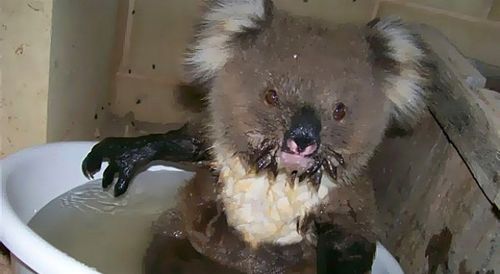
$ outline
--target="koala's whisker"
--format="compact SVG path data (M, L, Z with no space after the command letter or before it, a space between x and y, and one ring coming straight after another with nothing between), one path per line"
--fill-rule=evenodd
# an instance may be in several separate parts
M323 167L330 177L335 180L337 179L337 168L332 162L330 158L326 158L323 162Z
M346 165L345 164L344 158L343 158L342 154L336 152L332 150L332 154L335 160L342 166Z

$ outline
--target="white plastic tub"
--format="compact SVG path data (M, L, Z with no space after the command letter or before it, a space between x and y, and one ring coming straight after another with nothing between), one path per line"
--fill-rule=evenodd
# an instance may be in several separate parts
M69 274L84 274L99 273L94 269L78 261L52 246L36 234L26 225L35 214L39 210L53 199L71 189L89 181L81 174L81 161L95 143L91 142L66 142L64 143L55 143L29 148L7 157L0 162L0 169L2 176L1 223L0 240L12 251L14 262L14 273ZM396 261L382 245L378 243L376 256L372 274L402 274L403 272ZM95 177L100 177L103 173L98 173ZM166 169L178 170L174 168L165 167Z

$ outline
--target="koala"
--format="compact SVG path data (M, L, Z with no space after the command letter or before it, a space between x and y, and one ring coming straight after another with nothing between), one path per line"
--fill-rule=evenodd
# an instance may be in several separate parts
M187 79L194 86L203 87L204 110L199 116L180 128L166 133L129 138L106 138L94 146L82 163L82 170L89 178L99 171L104 160L110 162L103 174L102 186L108 188L114 183L114 195L121 196L140 169L155 160L192 164L197 170L196 175L180 192L178 206L161 217L159 222L169 224L168 228L158 230L144 259L146 273L187 273L223 271L227 273L370 273L376 248L377 235L376 218L377 212L372 185L365 172L365 167L391 124L414 125L426 108L427 91L432 83L433 65L428 47L420 37L397 18L376 19L364 25L339 25L333 28L313 18L293 16L276 8L270 0L219 0L208 2L195 36L187 51L185 62Z

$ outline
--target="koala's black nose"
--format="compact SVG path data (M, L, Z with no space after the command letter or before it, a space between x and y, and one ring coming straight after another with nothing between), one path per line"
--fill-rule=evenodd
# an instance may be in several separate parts
M321 122L314 110L309 107L302 107L292 116L291 123L289 130L285 134L283 147L286 148L286 152L307 156L316 152L319 147L320 140Z

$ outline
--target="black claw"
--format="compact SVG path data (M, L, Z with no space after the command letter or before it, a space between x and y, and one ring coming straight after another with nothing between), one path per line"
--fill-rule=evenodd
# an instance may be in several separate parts
M87 158L85 158L82 163L81 168L83 174L86 178L90 180L91 179L92 179L90 174L87 169Z
M129 183L128 179L125 178L120 175L120 176L114 188L114 196L117 197L121 196L124 192L125 193L128 187Z
M82 171L85 176L89 179L93 179L93 175L97 173L101 168L102 161L102 157L98 157L94 151L91 151L86 157L82 163Z
M115 175L115 174L117 171L115 167L111 165L109 165L105 170L103 174L102 185L103 188L105 189L109 187L112 183L114 179Z
M323 163L323 166L326 171L331 178L335 180L337 179L337 167L334 166L330 159L325 159Z

